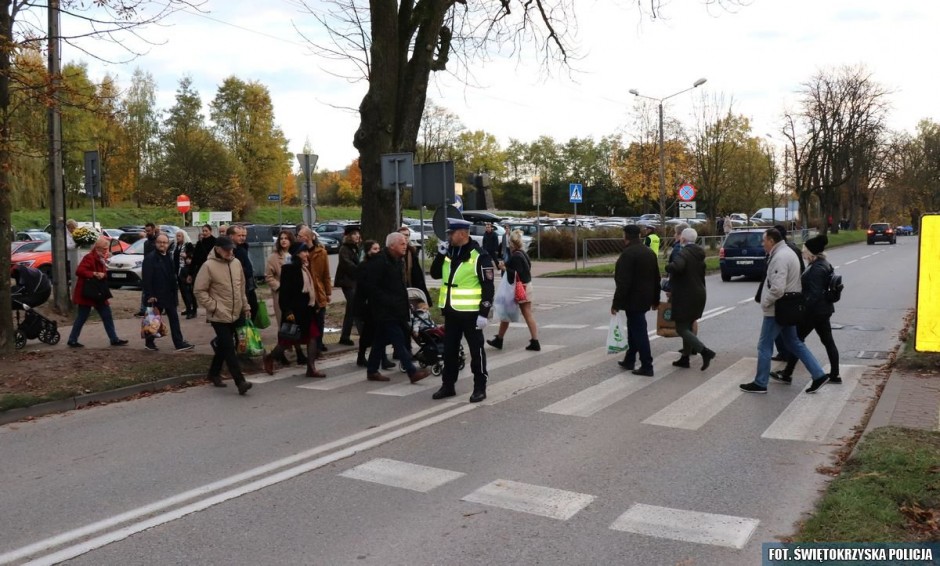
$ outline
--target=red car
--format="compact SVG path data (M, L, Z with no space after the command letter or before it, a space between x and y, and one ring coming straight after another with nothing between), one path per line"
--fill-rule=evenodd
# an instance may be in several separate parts
M52 274L52 241L45 241L30 251L19 253L13 253L11 257L11 269L19 265L25 265L38 269L51 278ZM110 241L110 252L112 255L122 253L129 245L116 239Z

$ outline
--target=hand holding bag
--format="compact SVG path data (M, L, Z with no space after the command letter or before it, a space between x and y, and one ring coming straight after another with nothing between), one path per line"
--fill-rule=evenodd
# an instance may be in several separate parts
M302 330L300 325L296 324L295 319L293 314L288 314L284 319L278 330L278 339L293 342L299 342L302 337Z
M621 310L614 315L611 315L608 335L607 340L607 354L618 354L628 350L626 312Z
M82 298L98 303L101 303L113 297L106 279L100 279L92 277L84 281L82 292Z
M507 277L503 276L495 294L493 303L495 319L501 322L518 322L520 314L520 308L515 299L514 285L510 284Z
M798 292L786 293L774 302L775 313L775 319L778 324L782 326L794 326L799 324L804 319L805 313L805 301L802 293Z

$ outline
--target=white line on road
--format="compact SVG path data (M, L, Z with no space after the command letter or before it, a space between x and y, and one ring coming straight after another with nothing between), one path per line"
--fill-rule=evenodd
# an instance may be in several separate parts
M720 310L717 312L712 312L711 314L702 317L697 320L702 321L707 320L721 315L731 311L737 307L726 307L728 308L720 307L724 310Z
M340 473L339 476L425 493L465 475L464 473L383 458L378 458Z
M870 257L871 257L872 254L870 254L868 255L863 256L859 259L866 259Z
M492 405L512 398L522 393L542 386L562 378L572 375L577 375L591 369L592 367L606 363L606 347L591 350L511 378L497 382L487 388L488 399L479 404L484 405Z
M582 329L587 327L589 325L583 324L552 324L548 325L544 325L540 327L543 329Z
M758 527L759 521L755 519L677 509L640 504L635 504L610 525L610 529L661 538L742 549Z
M562 520L568 520L596 498L592 495L500 479L479 488L461 499L465 501Z
M296 366L294 367L284 367L276 371L274 375L259 375L248 378L248 380L255 384L259 384L268 383L294 377L300 377L304 375L306 369L302 366ZM350 354L323 361L317 364L318 370L324 370L342 366L351 362L353 358Z
M743 304L747 303L752 302L754 301L754 297L749 297L739 301L738 302L737 304Z
M851 260L845 263L845 265L849 265L854 263L858 261L856 258L855 260Z
M843 383L838 385L827 384L815 394L800 393L764 432L761 438L817 442L823 441L851 396L859 380L867 368L866 366L840 366Z
M647 424L692 430L697 430L743 393L739 388L740 383L752 380L757 359L744 357L690 392L642 422Z

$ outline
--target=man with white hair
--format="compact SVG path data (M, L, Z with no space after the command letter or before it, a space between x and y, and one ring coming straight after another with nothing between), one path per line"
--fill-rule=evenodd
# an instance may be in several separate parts
M705 280L705 251L696 243L698 235L695 229L685 227L680 236L680 250L665 268L670 277L671 301L672 305L671 314L676 326L676 332L682 338L683 344L680 358L672 363L675 367L690 368L690 356L701 354L703 361L701 369L705 372L716 354L702 343L693 331L693 324L702 316L707 299Z

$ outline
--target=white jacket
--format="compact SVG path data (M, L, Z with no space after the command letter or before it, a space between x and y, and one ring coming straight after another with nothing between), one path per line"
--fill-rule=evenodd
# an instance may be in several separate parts
M761 296L761 305L764 316L774 316L775 310L775 302L786 293L795 292L801 292L802 288L799 258L795 252L789 248L785 241L780 241L771 250L766 272L766 277Z

